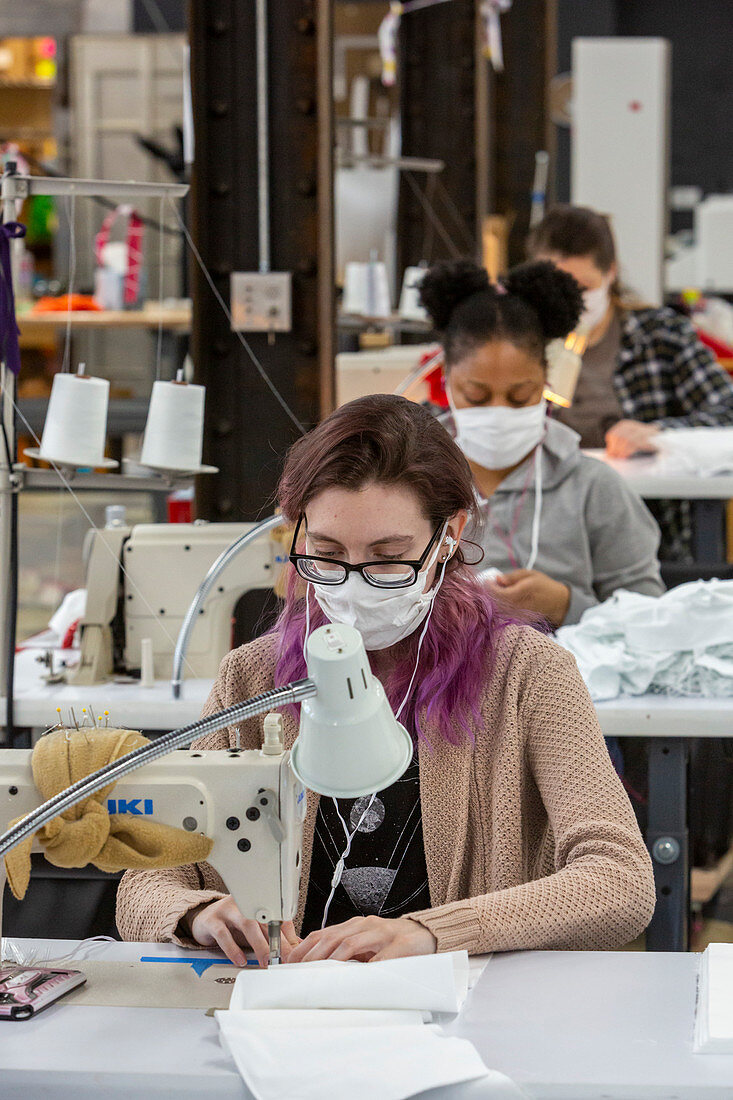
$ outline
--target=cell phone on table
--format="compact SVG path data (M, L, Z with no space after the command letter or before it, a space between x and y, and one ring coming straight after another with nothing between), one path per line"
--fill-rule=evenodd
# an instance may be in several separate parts
M79 971L74 970L15 965L5 965L0 968L0 1020L21 1020L30 1018L47 1006L86 981L86 975Z

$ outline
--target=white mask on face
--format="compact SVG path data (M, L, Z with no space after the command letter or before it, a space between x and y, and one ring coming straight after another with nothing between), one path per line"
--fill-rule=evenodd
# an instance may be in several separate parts
M447 522L425 567L419 573L415 584L407 588L397 590L381 589L369 584L359 573L351 572L343 584L332 586L317 584L312 585L317 602L332 623L341 623L355 627L361 633L366 650L382 650L394 645L415 631L428 615L443 578L444 568L439 581L431 590L426 591L428 575L445 537Z
M513 408L502 406L481 406L457 409L448 388L448 396L456 428L456 442L468 459L489 470L503 470L515 465L531 452L541 441L544 435L547 405L544 399L535 405Z
M610 285L610 277L608 277L596 288L585 290L583 294L584 308L577 326L582 333L589 333L603 320L609 307L610 297L609 289Z

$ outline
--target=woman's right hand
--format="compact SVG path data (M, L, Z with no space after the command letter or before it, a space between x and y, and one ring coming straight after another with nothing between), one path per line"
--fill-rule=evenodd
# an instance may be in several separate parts
M251 948L262 968L267 966L269 955L267 927L254 920L244 918L230 894L223 898L206 904L188 913L186 922L195 941L204 947L219 947L235 965L241 967L246 965L245 948ZM283 922L281 933L281 962L287 962L291 951L300 941L292 921Z

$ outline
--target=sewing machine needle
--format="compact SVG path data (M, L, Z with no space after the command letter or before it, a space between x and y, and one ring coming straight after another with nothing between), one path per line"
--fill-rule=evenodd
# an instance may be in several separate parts
M279 965L281 962L281 922L277 921L268 922L269 954L269 965Z

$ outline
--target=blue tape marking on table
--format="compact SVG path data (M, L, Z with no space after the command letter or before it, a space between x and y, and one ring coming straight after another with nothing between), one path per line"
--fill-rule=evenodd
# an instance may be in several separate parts
M197 975L200 976L210 967L216 965L234 965L230 960L217 958L198 958L194 959L182 958L173 958L165 956L148 956L139 958L141 962L154 962L175 963L189 965L193 968ZM259 966L257 959L246 959L246 966Z

